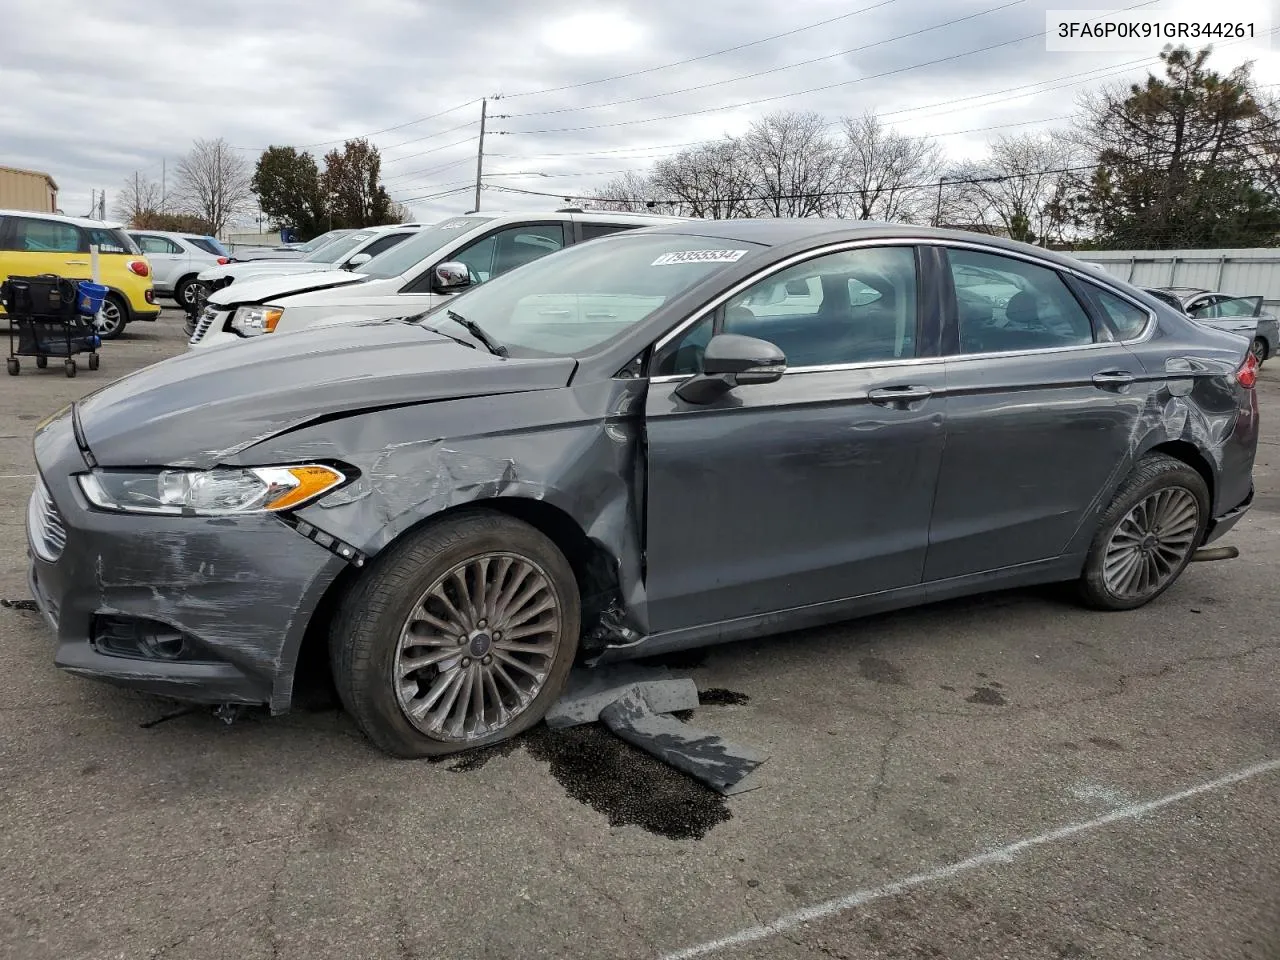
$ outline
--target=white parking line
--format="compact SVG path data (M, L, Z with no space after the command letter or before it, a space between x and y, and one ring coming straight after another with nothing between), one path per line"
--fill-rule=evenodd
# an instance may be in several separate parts
M36 474L21 474L17 475L0 475L0 480L32 479L36 478Z
M1121 821L1136 819L1167 806L1253 778L1280 770L1280 760L1265 761L1170 795L1144 802L1128 804L1097 818L1064 826L1040 835L1027 838L974 857L878 887L861 890L784 915L774 921L664 955L661 960L686 960L711 954L730 948L760 941L814 921L821 920L881 899L895 896L914 888L949 878L968 871L1011 860L1029 849L1063 840Z

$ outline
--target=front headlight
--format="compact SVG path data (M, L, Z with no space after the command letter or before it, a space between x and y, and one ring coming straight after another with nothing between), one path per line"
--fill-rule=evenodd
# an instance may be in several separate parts
M347 477L337 469L322 464L236 469L216 469L207 471L165 470L146 472L96 469L77 478L89 502L101 509L134 513L186 515L219 515L275 512L298 507L345 483Z
M253 305L239 307L233 316L231 324L233 329L246 336L255 336L274 331L284 312L283 308L266 305Z

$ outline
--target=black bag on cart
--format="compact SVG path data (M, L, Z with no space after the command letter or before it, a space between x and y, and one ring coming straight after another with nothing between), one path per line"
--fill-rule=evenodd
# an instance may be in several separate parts
M0 298L10 319L26 318L58 320L70 320L76 316L77 285L75 281L51 275L29 277L13 276L0 284Z

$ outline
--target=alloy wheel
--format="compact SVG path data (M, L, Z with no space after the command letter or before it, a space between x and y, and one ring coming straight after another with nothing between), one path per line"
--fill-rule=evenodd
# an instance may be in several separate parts
M516 554L499 552L480 555L457 565L430 585L404 623L393 664L393 682L401 711L414 727L434 740L464 742L482 739L509 725L534 701L551 672L560 643L561 625L560 600L547 574L536 562Z
M1134 505L1116 527L1106 547L1103 564L1103 578L1107 589L1120 600L1134 600L1153 595L1161 590L1176 576L1190 556L1200 521L1200 508L1196 497L1184 487L1176 486L1162 489L1152 493Z
M94 319L96 329L102 337L111 337L118 333L123 324L123 317L119 306L109 298L103 301L102 305Z

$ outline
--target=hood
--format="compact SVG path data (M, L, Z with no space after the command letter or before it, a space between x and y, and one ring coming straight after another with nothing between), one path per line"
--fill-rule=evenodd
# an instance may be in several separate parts
M211 294L207 303L218 306L246 303L264 303L278 297L364 282L370 279L367 275L342 270L318 272L312 271L295 271L293 275L279 275L273 271L239 277L235 283ZM306 265L313 268L313 264Z
M117 467L172 466L206 469L257 443L313 420L377 407L565 387L577 364L572 358L506 359L466 346L418 326L397 321L374 321L276 336L186 353L130 374L81 400L75 407L84 439L98 464Z
M332 269L332 264L311 262L298 258L291 259L260 259L213 266L201 271L197 278L205 282L221 280L229 277L237 281L259 275L265 275L273 273L316 272Z

